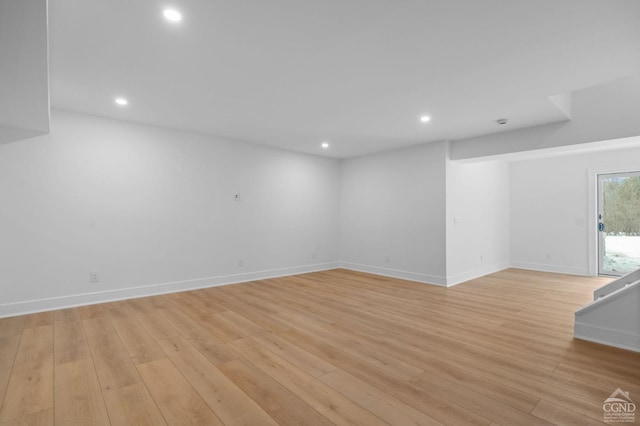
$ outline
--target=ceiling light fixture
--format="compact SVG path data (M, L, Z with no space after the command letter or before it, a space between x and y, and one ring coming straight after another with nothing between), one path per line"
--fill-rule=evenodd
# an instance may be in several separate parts
M115 102L117 105L124 106L128 105L128 100L124 98L120 97L119 97L115 99Z
M321 145L322 148L324 149L328 149L329 147L329 143L327 142L323 142Z
M428 123L431 119L431 117L426 115L422 115L420 118L420 122L424 123Z
M180 22L182 19L182 14L178 11L174 9L164 9L163 14L166 20L170 21L171 22Z

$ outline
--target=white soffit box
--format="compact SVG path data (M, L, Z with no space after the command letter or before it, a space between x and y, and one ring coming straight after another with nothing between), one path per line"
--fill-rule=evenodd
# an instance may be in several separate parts
M49 131L49 94L47 0L21 0L19 1L4 1L0 3L0 64L0 144L35 136Z

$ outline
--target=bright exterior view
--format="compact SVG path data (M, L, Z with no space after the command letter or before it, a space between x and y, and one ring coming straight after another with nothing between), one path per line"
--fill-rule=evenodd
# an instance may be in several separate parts
M601 240L602 244L601 251L602 260L601 273L611 273L615 275L622 275L640 268L640 173L631 173L623 175L611 175L601 178L601 185L602 209L603 215L602 222L604 226Z

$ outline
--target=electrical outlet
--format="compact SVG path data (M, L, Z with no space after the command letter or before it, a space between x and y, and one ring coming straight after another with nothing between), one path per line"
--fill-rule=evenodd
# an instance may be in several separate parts
M233 196L234 201L243 201L242 195L239 193L234 193Z
M316 252L312 252L311 254L311 258L315 260L317 257L317 256Z
M90 272L89 277L90 284L91 283L98 283L99 281L99 276L98 272Z
M244 267L244 259L239 259L237 263L238 265L238 267Z
M480 255L480 263L483 263L484 256L482 255Z
M388 256L385 256L385 261L386 263L390 263L390 256L386 255Z

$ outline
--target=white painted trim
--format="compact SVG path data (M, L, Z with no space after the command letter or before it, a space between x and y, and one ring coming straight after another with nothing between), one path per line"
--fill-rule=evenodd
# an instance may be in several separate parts
M588 260L589 276L598 276L598 239L597 230L598 222L597 215L598 209L597 178L598 172L590 168L587 171L588 186L587 209L587 221L588 243Z
M340 268L374 274L394 278L414 281L426 284L442 286L446 286L446 278L441 276L436 276L412 272L379 267L348 262L340 262Z
M604 327L581 323L577 320L574 325L574 336L577 338L605 345L617 347L623 349L640 352L640 335L638 334L625 332Z
M546 264L542 264L529 262L515 261L511 261L511 267L521 269L545 272L558 273L565 274L574 275L589 276L589 271L576 267L570 267L562 265Z
M469 271L449 277L447 277L447 287L450 287L456 285L484 276L501 271L510 267L510 262L503 262L498 264L487 266Z
M623 296L626 296L633 291L638 291L640 288L640 281L634 283L628 284L602 297L598 298L592 302L578 309L575 313L576 317L584 314L594 309L594 308L601 307L618 299Z
M32 300L5 304L0 304L0 318L79 306L135 298L171 293L226 285L299 274L335 269L340 266L339 262L328 262L330 263L315 264L259 271L238 274L224 275L190 280L131 287L119 289Z
M635 283L635 284L640 283L640 269L639 269L617 279L594 290L594 301L606 296L620 289Z

